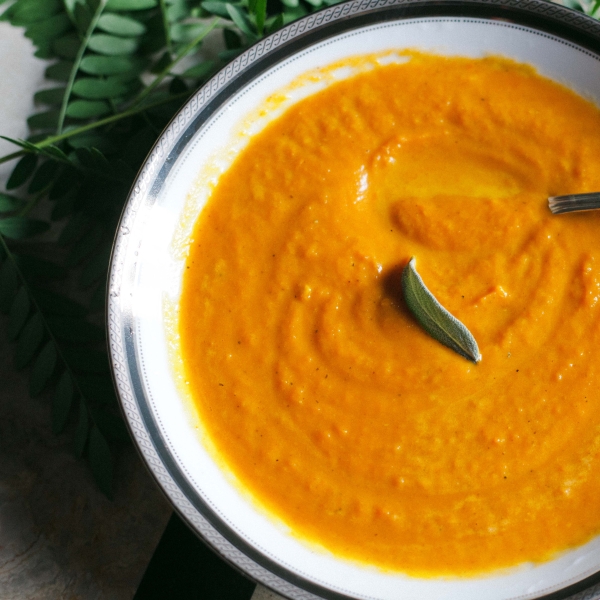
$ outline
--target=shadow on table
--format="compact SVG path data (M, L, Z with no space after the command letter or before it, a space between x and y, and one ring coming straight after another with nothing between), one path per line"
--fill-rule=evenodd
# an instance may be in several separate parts
M134 600L248 600L252 597L255 585L221 559L196 537L177 515L173 513L137 590Z

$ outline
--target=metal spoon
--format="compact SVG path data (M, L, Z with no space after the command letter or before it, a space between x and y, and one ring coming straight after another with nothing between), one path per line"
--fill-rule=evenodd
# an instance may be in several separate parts
M590 193L576 194L551 197L548 198L548 204L550 209L553 214L561 214L570 212L591 210L600 208L600 192L594 192Z

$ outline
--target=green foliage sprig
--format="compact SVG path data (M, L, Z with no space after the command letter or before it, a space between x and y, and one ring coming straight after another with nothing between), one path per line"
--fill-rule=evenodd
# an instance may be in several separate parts
M27 120L32 135L26 140L11 140L17 150L0 159L0 163L18 159L6 185L7 193L0 193L0 311L8 314L8 339L14 343L14 368L28 368L30 396L52 390L52 430L58 434L67 427L72 433L74 454L87 459L98 485L109 498L113 487L113 455L119 444L130 439L120 415L110 375L103 324L108 263L114 233L125 200L140 165L166 124L198 86L228 61L264 35L305 14L337 0L118 0L0 0L5 6L0 19L25 29L25 35L35 44L37 57L52 61L44 74L55 86L36 93L34 99L40 109ZM201 55L203 41L212 32L222 37L223 51L210 58Z

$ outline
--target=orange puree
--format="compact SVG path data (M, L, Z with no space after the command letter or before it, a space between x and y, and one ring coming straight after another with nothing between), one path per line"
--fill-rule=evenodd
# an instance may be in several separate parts
M405 63L377 67L336 83L299 102L254 137L221 178L195 226L180 303L181 353L199 416L220 458L258 503L289 526L295 534L342 557L416 575L470 574L548 558L600 534L600 214L550 215L547 196L600 189L600 112L594 105L529 68L497 57L479 60L415 54ZM412 255L429 290L474 334L484 359L476 366L429 337L409 314L400 292L400 272Z

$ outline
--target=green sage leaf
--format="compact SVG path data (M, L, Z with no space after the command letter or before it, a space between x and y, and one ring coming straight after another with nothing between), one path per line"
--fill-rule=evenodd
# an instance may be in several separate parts
M301 5L296 6L298 7L292 8L284 8L284 12L282 13L283 17L283 24L285 25L290 23L298 19L307 14L307 10Z
M74 84L72 89L74 94L89 100L99 100L117 97L127 92L128 87L124 82L114 79L80 78Z
M73 14L75 7L76 3L77 3L81 0L62 0L65 8L68 13L69 14Z
M74 6L73 10L73 14L75 22L79 31L83 34L87 31L91 23L93 18L92 12L84 3L77 2Z
M402 272L402 288L405 300L411 312L426 332L438 341L472 362L477 363L482 359L476 341L473 336L465 326L442 306L427 288L416 269L416 261L413 256Z
M0 16L0 21L10 21L16 11L17 5L15 4L11 4ZM7 0L0 0L0 4L6 1Z
M71 27L71 22L69 18L66 14L60 13L46 19L41 20L28 26L25 32L25 36L35 41L42 39L51 39L56 38L67 32Z
M283 16L281 13L274 18L267 19L265 23L266 27L266 33L271 33L281 28L284 25Z
M127 55L133 54L139 45L137 39L125 38L104 34L96 34L91 36L89 43L89 48L100 54L112 56Z
M70 75L73 67L73 63L66 61L59 61L47 67L45 73L46 78L51 79L57 81L68 81Z
M62 6L60 0L45 0L42 2L36 2L35 4L23 5L17 2L16 7L10 22L15 26L23 26L46 19L54 15L61 10Z
M88 131L69 138L68 143L72 148L90 147L94 147L106 152L115 152L115 146L109 137L101 135L93 131Z
M19 187L29 179L35 170L38 158L33 154L26 154L17 162L6 184L6 189L9 190Z
M25 8L30 8L30 7L34 8L38 6L41 0L17 0L14 4L14 8L19 10ZM7 0L2 0L5 1Z
M225 3L217 0L207 0L201 4L202 8L206 11L212 14L225 18L229 19L230 17Z
M197 9L192 8L191 12L187 5L186 0L170 0L166 3L172 5L168 6L166 12L168 21L171 22L179 21L191 16L191 17L196 16L194 13Z
M150 71L151 73L158 74L169 67L172 62L172 58L169 52L164 52L158 60L151 66Z
M57 127L59 116L59 110L51 110L32 115L27 119L27 123L30 129L54 129Z
M74 388L70 374L65 370L62 374L58 382L55 392L52 405L52 429L55 434L59 434L64 428L68 420L74 397ZM85 439L83 443L85 444Z
M199 36L206 28L205 24L193 23L177 23L171 26L171 37L174 42L179 43L189 43ZM197 49L200 45L200 42L196 47Z
M256 25L259 35L262 35L266 18L267 0L257 0L254 12L256 23Z
M34 95L34 100L39 103L50 105L61 105L64 95L66 88L62 87L60 88L55 88L45 89L38 92Z
M581 2L577 0L563 0L564 5L568 7L581 12L585 12L585 8Z
M169 93L174 95L186 92L188 88L185 82L182 78L178 77L174 77L171 82L169 86Z
M111 56L89 55L83 58L80 65L81 71L93 75L114 75L130 73L132 76L136 76L143 70L145 63L133 57L125 56Z
M70 103L69 104L66 111L66 115L73 118L82 119L88 119L105 115L111 111L109 104L103 101L77 100Z
M52 40L45 40L41 41L35 41L33 42L37 49L33 55L39 58L49 60L55 57L52 52Z
M113 469L111 453L107 441L95 424L91 430L89 439L88 456L93 475L100 488L108 498L112 498L112 491Z
M75 155L79 163L86 168L104 171L108 165L108 161L98 149L91 147L93 148L79 148L75 151Z
M23 368L31 361L38 350L43 340L44 334L44 323L40 314L36 312L27 322L18 338L14 361L15 367L19 369Z
M6 194L0 193L0 213L5 213L12 212L18 209L23 206L23 201L15 197Z
M72 60L76 58L81 44L78 34L70 34L52 41L52 48L59 57Z
M60 167L59 164L51 160L47 160L38 168L28 188L28 194L34 194L42 190L51 184L57 175Z
M51 144L45 147L37 150L48 157L53 158L64 161L67 161L68 159L67 155L59 148L55 145Z
M0 233L8 238L15 239L22 239L34 236L43 233L49 229L49 224L45 221L14 216L16 217L8 217L0 220Z
M242 52L242 48L237 48L239 49L232 49L223 51L218 53L218 56L220 60L224 62L228 62L232 60L236 57Z
M30 375L29 386L29 392L31 397L35 397L43 391L54 372L57 361L57 352L53 341L48 341L43 348L35 361Z
M230 29L224 29L223 34L225 45L228 50L240 49L243 47L243 43L242 39L238 33Z
M252 24L250 22L248 18L238 7L233 5L229 3L226 3L226 9L229 16L236 26L248 37L252 39L255 37L255 33L252 28Z
M144 24L132 18L114 14L106 13L101 16L98 22L98 28L108 33L119 36L131 37L140 36L146 32L146 28Z
M108 0L106 7L106 11L131 11L144 10L156 7L159 0Z
M74 190L78 184L80 175L75 168L65 168L56 179L49 193L49 200L56 200L63 197Z

